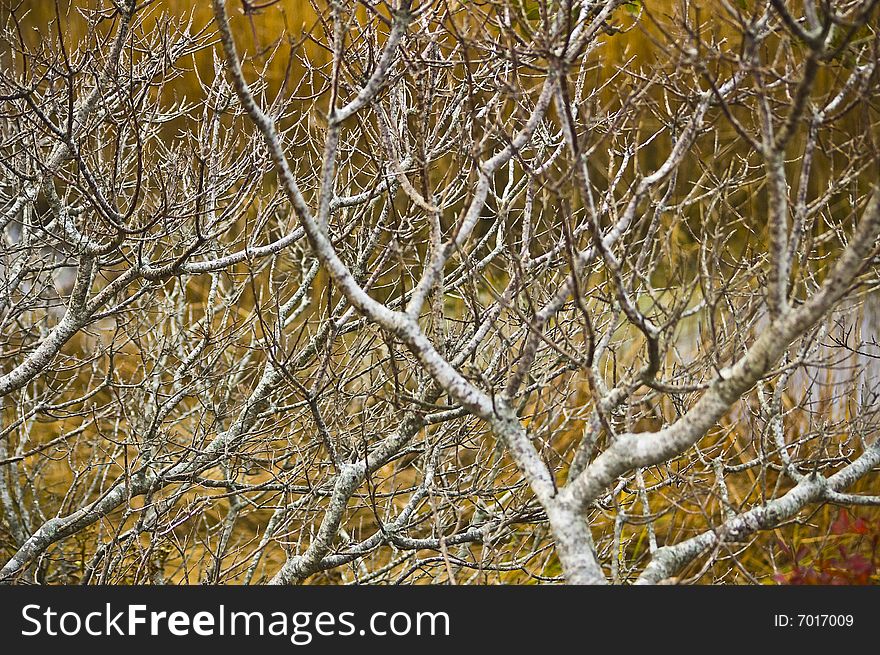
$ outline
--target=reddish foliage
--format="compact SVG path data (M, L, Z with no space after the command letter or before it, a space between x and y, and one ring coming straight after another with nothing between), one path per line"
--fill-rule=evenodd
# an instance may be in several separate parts
M813 554L804 545L793 554L789 547L779 542L780 549L794 560L794 566L790 572L777 574L774 578L778 583L788 585L865 585L878 584L880 573L878 569L878 545L880 545L880 521L871 523L861 518L852 519L846 510L841 509L837 518L830 527L831 534L840 537L849 538L837 546L836 556L830 557L824 550ZM808 564L803 562L809 558Z

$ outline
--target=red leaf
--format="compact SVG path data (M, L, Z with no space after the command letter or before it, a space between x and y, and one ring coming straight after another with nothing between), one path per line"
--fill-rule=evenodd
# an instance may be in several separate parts
M850 534L850 521L847 512L842 509L839 512L838 517L831 526L831 533L837 535Z
M861 555L854 555L848 558L844 564L845 568L858 575L866 574L870 575L873 571L873 567L872 563Z

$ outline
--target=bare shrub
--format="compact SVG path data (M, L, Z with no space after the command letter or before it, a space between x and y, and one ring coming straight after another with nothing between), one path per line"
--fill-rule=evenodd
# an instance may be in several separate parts
M300 3L212 0L213 15L166 2L104 1L4 5L0 84L0 271L0 479L2 579L12 582L484 582L564 579L572 583L758 580L747 554L768 552L760 534L810 520L817 507L880 504L870 490L879 461L877 390L878 84L877 2L646 2L333 0L304 11Z

